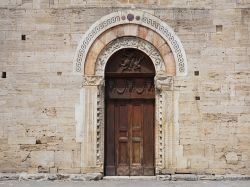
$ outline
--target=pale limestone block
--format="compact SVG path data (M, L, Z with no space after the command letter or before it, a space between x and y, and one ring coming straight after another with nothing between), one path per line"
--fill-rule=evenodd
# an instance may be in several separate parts
M237 153L233 152L229 152L225 154L226 162L229 164L238 164L239 159L238 158Z
M97 105L97 86L86 86L83 88L83 92L82 94L84 107L82 111L81 112L83 116L83 121L81 122L81 120L79 119L76 120L81 123L78 124L80 129L82 129L82 133L78 135L81 140L81 136L83 137L81 157L81 167L91 166L95 166L96 158L95 156L96 152L96 133ZM81 125L82 124L82 127L80 127Z
M200 143L201 144L194 143L189 145L184 145L183 150L184 156L188 157L193 156L197 156L204 157L205 155L205 148L204 144Z
M226 51L226 55L231 56L246 56L247 54L247 48L245 47L234 47L232 48L227 48Z
M55 152L53 151L32 151L31 154L31 162L32 166L36 166L49 167L53 167L54 165L55 159L54 161L55 156Z
M183 146L181 145L176 145L176 153L175 151L176 159L176 167L179 168L187 168L188 166L188 162L186 157L184 157L183 152Z
M33 0L33 9L40 9L41 1L42 0Z
M131 36L129 35L136 36L137 36L138 30L138 26L136 25L126 25L128 26L124 27L123 32L124 30L124 35L127 36Z
M35 144L36 142L36 141L35 137L8 137L8 144Z
M246 154L242 153L241 161L244 161L245 162L249 160L249 156Z
M194 158L190 160L191 164L190 167L193 168L200 169L198 170L202 171L206 168L209 168L209 164L208 160L201 157L202 158Z
M71 168L73 165L73 154L72 150L65 150L63 151L56 151L55 154L55 167L62 168Z

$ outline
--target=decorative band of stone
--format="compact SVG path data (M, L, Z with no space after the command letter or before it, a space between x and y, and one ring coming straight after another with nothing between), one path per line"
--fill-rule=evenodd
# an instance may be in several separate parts
M130 23L144 26L153 30L162 36L166 41L170 47L173 53L176 63L176 76L185 76L187 73L187 60L185 52L183 47L179 39L172 29L164 22L157 17L150 14L146 12L135 10L127 10L115 12L103 17L91 26L89 30L85 33L78 46L76 54L74 60L74 71L79 73L80 72L84 72L84 65L87 54L91 46L97 37L104 32L110 28L123 24L128 24Z
M99 76L104 76L105 68L106 65L108 60L111 56L113 54L119 50L121 49L128 48L132 48L139 49L150 57L155 67L157 74L163 74L165 69L165 65L161 56L158 50L150 43L142 39L135 37L122 37L114 40L107 45L102 51L98 57L96 64L96 70L95 74Z

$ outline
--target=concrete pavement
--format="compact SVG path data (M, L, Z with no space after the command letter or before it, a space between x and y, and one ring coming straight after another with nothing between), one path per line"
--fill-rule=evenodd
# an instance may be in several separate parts
M15 181L17 180L9 181L0 181L0 187L86 187L140 187L250 187L250 181L170 181L148 180L132 180L123 179L119 180L111 180L89 181L53 181L55 182L49 181Z

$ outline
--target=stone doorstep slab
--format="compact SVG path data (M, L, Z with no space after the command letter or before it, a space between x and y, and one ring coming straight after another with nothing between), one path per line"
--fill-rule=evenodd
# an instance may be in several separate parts
M26 180L47 181L59 181L57 180L66 181L95 181L104 179L105 180L152 180L173 181L197 181L202 180L217 181L221 181L226 180L224 181L246 180L250 180L250 175L227 174L225 175L207 175L185 174L162 175L150 176L105 176L104 178L102 173L98 173L78 174L57 174L39 173L35 174L21 173L0 173L0 181L17 180L21 181L22 180Z
M106 180L121 180L125 179L132 180L156 180L157 178L157 176L104 176L103 179Z
M101 180L103 177L104 176L100 173L79 174L55 174L39 173L35 174L21 173L0 173L0 181L13 180L20 180L18 181L24 180L51 181L61 180L78 181L86 181Z

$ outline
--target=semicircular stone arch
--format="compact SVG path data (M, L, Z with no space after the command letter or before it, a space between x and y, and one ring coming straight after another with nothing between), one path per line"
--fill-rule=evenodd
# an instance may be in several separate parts
M145 48L144 51L147 55L159 54L163 61L162 69L160 70L158 65L158 72L160 72L166 76L176 76L176 65L174 57L172 52L169 46L163 38L159 34L154 31L143 26L132 24L125 24L112 28L111 28L106 31L97 38L92 45L87 55L84 66L84 75L90 75L94 76L96 72L97 60L100 55L110 43L118 38L126 37L130 37L142 39L139 44L142 45L141 48ZM158 52L151 53L153 49ZM136 43L135 48L139 47ZM123 45L126 46L126 43L123 42ZM115 44L119 46L119 43Z
M177 168L177 160L182 160L181 153L182 147L178 146L178 131L178 90L174 90L174 76L187 76L187 61L184 49L179 39L167 24L151 14L142 11L132 10L125 10L112 13L102 18L90 27L79 43L76 54L74 58L74 72L78 74L82 79L82 85L80 89L80 96L79 101L75 106L76 134L76 142L81 143L81 158L80 163L81 171L86 172L103 172L104 160L104 148L105 96L104 92L105 84L105 67L112 54L116 53L119 50L126 48L132 48L137 49L145 53L152 61L154 65L156 74L154 78L155 92L156 90L155 102L155 162L156 175L165 172L172 172L171 168ZM180 155L175 154L180 152Z
M143 11L133 10L127 10L115 12L105 16L92 25L89 30L85 33L80 42L78 46L76 54L74 58L74 72L84 74L85 70L84 71L87 56L90 49L92 45L99 36L106 31L111 28L126 24L133 24L143 26L150 29L158 34L164 39L171 49L175 61L176 71L175 76L183 76L187 75L187 60L184 48L180 41L178 37L170 27L164 22L157 17L148 13Z
M122 49L129 48L137 49L147 54L152 61L154 65L156 72L156 74L160 75L164 74L165 70L165 65L161 56L158 50L150 43L149 42L139 38L135 37L131 37L127 36L128 37L124 37L118 38L110 42L102 51L98 57L97 60L95 68L95 75L98 76L104 76L105 70L105 68L109 59L113 54Z

